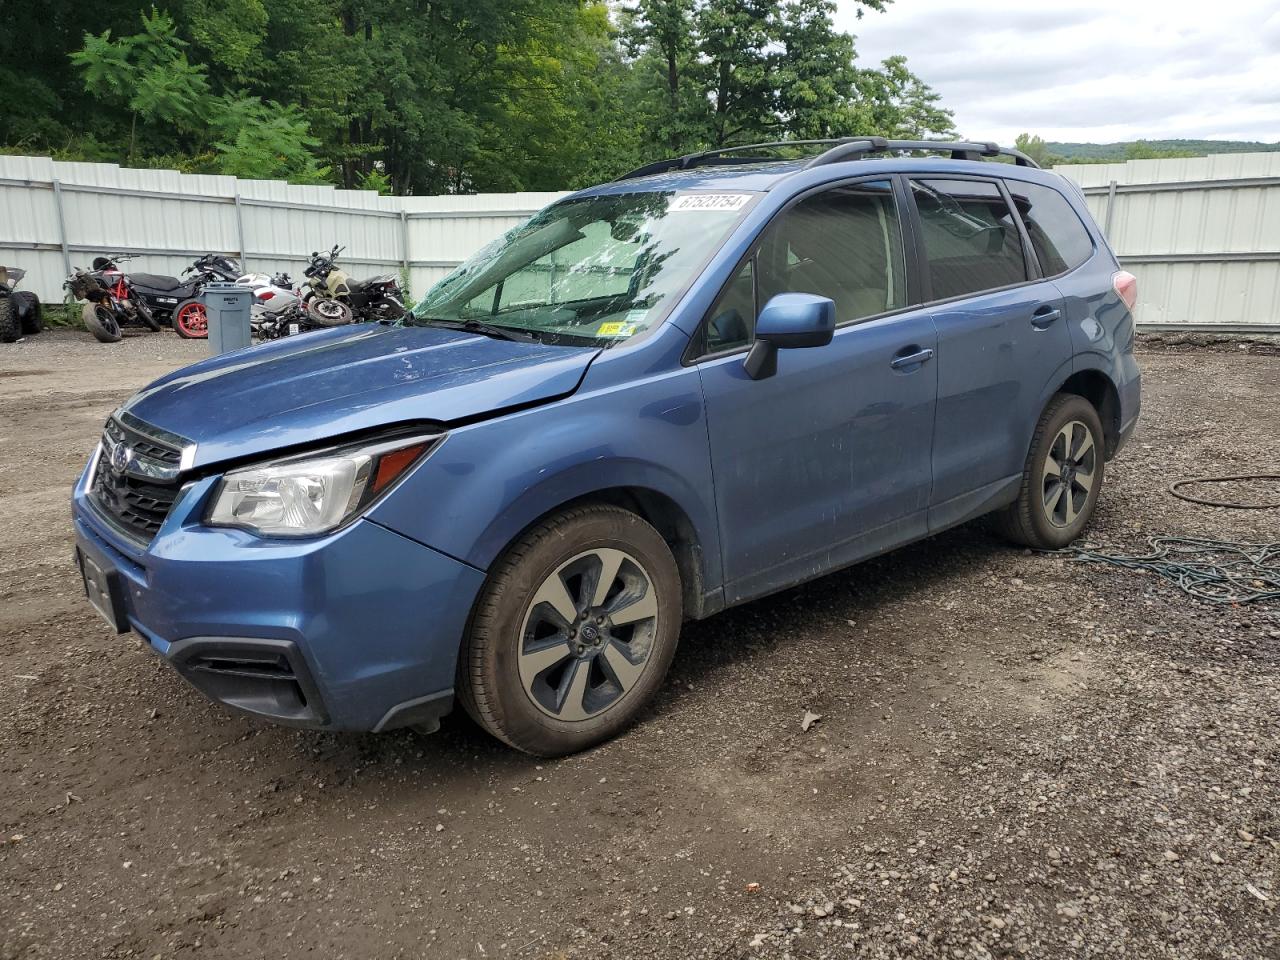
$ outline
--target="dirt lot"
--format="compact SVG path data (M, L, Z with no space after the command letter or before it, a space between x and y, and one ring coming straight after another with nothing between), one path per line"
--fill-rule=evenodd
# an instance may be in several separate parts
M1146 576L1008 549L979 523L687 628L665 692L641 724L615 743L562 762L539 762L496 745L456 713L438 735L341 736L292 731L233 716L204 700L133 639L112 637L84 602L72 565L67 493L107 414L130 390L202 351L165 333L101 347L81 333L56 332L0 349L0 767L0 958L226 957L613 958L1005 957L1280 958L1280 620L1274 607L1204 607ZM1280 541L1280 512L1196 508L1163 493L1174 477L1278 467L1280 356L1263 347L1155 345L1143 349L1147 411L1138 436L1111 468L1092 539L1108 546L1139 547L1147 534L1177 533ZM806 710L822 718L803 733Z

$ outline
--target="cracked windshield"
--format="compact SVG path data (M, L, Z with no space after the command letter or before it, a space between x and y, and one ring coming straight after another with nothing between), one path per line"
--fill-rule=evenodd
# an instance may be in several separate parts
M679 295L708 256L719 246L756 196L752 193L682 192L648 192L579 198L558 203L486 247L429 291L407 323L456 327L508 339L609 346L640 334L662 316L672 297Z

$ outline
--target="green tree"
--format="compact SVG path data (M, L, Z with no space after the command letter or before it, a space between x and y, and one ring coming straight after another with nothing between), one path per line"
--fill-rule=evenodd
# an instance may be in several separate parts
M313 152L320 143L309 134L308 123L297 108L242 95L219 98L211 112L210 127L218 139L214 144L219 172L236 177L259 179L285 179L295 183L328 183L329 169L320 164Z
M910 70L904 57L894 56L883 61L880 69L865 69L860 72L860 89L869 113L870 128L867 132L898 139L927 139L955 135L953 114L941 106L941 97Z
M635 122L647 131L649 141L665 143L672 154L759 140L825 138L878 132L892 136L921 136L949 133L953 122L937 94L908 69L903 58L892 58L876 69L857 66L854 38L834 27L835 0L642 0L626 10L621 26L627 53L654 90L661 83L663 96L641 96ZM888 0L865 0L857 10L883 10Z
M658 155L758 140L936 129L950 121L933 94L899 62L868 70L857 64L853 38L833 26L834 0L600 0L169 0L169 11L156 12L143 0L43 0L17 6L0 35L0 149L41 150L60 157L170 166L194 172L228 172L414 193L566 188L606 179ZM884 10L889 0L861 0L856 10Z
M183 20L188 26L193 46L197 48L216 73L229 82L242 82L260 73L256 61L260 56L266 37L269 19L266 3L262 0L186 0L183 4Z
M689 111L686 99L689 86L686 75L694 56L693 16L696 7L695 0L641 0L633 7L624 7L622 36L627 52L638 59L637 70L644 71L656 66L664 101L661 110L657 112L657 136L673 151L678 149L686 134L684 119Z
M773 0L705 0L693 17L698 47L698 56L694 68L708 113L705 119L705 140L716 147L753 138L771 124L774 90L772 71L775 61L770 49L777 36L777 3Z
M190 63L184 51L187 43L178 37L174 21L168 14L151 9L150 14L142 13L143 32L113 40L109 29L99 35L85 34L83 48L71 55L71 62L82 70L85 90L107 103L126 107L131 115L128 155L130 162L135 158L138 121L191 126L199 121L201 105L208 92L206 68Z
M1146 140L1139 140L1125 146L1124 160L1189 158L1200 155L1193 151L1176 148L1159 147Z
M860 95L858 70L855 64L854 38L835 29L832 16L836 4L830 0L795 0L782 6L778 23L778 39L783 49L775 57L776 63L773 81L777 90L776 108L781 126L787 134L796 139L830 138L869 132L872 117Z
M1015 138L1015 148L1025 154L1041 166L1048 166L1052 162L1047 145L1041 136L1023 132Z

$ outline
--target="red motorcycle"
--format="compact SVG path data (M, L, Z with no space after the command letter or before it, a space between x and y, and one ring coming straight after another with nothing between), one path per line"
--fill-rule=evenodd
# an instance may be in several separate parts
M87 301L82 314L86 328L102 343L117 342L122 339L121 328L125 326L140 326L157 333L161 328L145 301L135 293L128 276L120 269L119 264L132 258L119 255L108 258L100 257L93 261L92 270L77 268L63 285L78 299Z

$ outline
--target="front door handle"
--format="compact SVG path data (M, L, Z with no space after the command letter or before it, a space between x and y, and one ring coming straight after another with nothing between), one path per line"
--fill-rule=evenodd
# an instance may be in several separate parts
M921 364L931 359L934 354L933 348L920 348L913 346L904 349L912 352L896 355L891 362L891 368L897 370Z
M1037 329L1045 329L1060 318L1062 314L1059 308L1049 305L1045 305L1037 309L1032 316L1031 323Z

